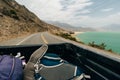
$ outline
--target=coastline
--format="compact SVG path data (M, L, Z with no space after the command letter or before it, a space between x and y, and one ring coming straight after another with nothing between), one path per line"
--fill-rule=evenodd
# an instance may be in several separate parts
M76 38L77 41L80 41L80 39L76 37L76 35L84 33L85 32L73 32L75 33L70 35L75 38Z
M84 33L85 32L74 32L74 35L76 35Z

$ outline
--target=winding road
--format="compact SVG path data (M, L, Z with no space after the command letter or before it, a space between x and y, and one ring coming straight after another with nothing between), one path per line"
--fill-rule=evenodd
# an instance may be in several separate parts
M29 36L25 38L19 38L7 41L6 41L2 43L0 43L1 47L3 45L29 45L42 44L50 44L61 43L70 42L62 38L51 34L47 32L42 32L40 33L36 33Z
M29 45L34 44L52 44L59 43L63 43L66 41L61 38L51 34L47 32L42 32L44 33L37 33L30 36L24 39L15 45L27 45L31 44Z

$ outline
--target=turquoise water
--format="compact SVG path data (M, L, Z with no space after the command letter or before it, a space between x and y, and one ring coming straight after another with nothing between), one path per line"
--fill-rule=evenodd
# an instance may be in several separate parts
M90 42L94 42L93 41L97 44L104 43L107 45L106 49L112 49L114 53L115 52L120 54L120 32L84 32L86 33L79 34L75 36L81 40L79 41L81 41L87 44Z

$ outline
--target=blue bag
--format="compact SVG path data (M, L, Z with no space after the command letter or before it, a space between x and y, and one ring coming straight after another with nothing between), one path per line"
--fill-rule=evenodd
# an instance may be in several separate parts
M0 80L23 80L23 69L22 62L19 58L15 58L14 56L5 55L1 55L3 56L0 56Z
M35 80L78 80L76 79L72 79L74 78L82 75L83 74L83 70L79 67L71 64L64 60L63 60L57 55L53 53L46 53L41 59L39 65L40 63L41 68L40 67L37 69L41 69L39 71L36 71L35 78Z

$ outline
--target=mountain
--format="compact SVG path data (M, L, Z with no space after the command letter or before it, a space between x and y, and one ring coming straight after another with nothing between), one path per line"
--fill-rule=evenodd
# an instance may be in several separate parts
M31 12L24 6L19 4L14 0L0 0L0 41L12 38L17 37L24 35L33 33L38 32L45 31L49 31L54 33L55 32L66 31L64 30L59 28L53 25L49 24L48 24L45 22L39 19L35 14Z
M49 23L59 27L68 31L75 31L73 32L78 31L83 31L81 32L90 31L95 31L95 29L91 28L88 27L88 28L79 27L73 26L69 24L56 21L46 21Z
M99 31L105 31L112 32L110 31L115 32L120 32L120 24L110 24L112 25L108 25L100 28Z

